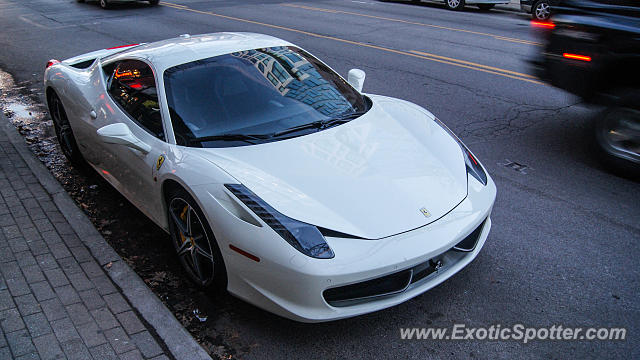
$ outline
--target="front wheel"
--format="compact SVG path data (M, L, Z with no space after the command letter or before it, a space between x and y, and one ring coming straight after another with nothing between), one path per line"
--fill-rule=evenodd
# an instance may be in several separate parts
M534 19L541 20L547 20L550 18L551 14L551 8L550 4L548 0L540 0L535 3L532 8L532 16Z
M181 188L173 191L168 195L167 205L171 238L178 257L189 278L201 288L212 288L212 285L221 290L226 289L227 281L226 271L222 256L214 236L203 213L195 201L188 192Z
M460 10L464 7L465 3L464 0L445 0L445 5L448 9L453 10Z
M110 6L109 1L107 0L99 0L99 6L104 9L108 9Z
M477 4L478 8L483 11L488 11L492 9L495 5L496 4Z

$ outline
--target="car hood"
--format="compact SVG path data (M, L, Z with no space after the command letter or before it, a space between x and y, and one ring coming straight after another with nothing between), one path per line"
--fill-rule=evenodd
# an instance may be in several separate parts
M418 106L401 100L372 95L373 106L366 114L345 124L314 133L290 139L257 145L225 148L194 149L207 159L223 169L282 214L303 222L366 239L378 239L414 229L436 220L457 206L467 196L467 175L461 148L454 139L433 121L433 115Z

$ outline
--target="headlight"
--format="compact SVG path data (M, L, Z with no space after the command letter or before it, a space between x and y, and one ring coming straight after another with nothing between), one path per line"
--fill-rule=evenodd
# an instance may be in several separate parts
M225 184L225 187L230 191L241 201L285 240L292 246L302 253L313 258L324 259L329 259L335 256L333 251L326 242L324 237L315 226L292 219L280 213L243 185L239 184Z
M456 135L443 123L437 118L434 118L436 123L439 125L450 135L457 141L462 150L465 162L467 173L471 175L481 183L486 186L487 182L487 175L477 159Z

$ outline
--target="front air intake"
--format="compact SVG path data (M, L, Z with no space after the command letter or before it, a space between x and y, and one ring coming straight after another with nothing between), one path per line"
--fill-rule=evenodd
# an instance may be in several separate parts
M479 239L483 229L486 222L486 218L477 228L461 241L453 247L453 250L465 252L470 252L474 250Z

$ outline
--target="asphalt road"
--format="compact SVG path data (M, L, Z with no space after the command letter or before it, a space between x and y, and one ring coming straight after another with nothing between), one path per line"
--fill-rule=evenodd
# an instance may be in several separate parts
M472 7L463 12L447 12L440 4L343 0L305 1L258 0L236 1L172 0L154 8L144 4L119 6L106 12L93 3L77 3L73 0L0 0L0 67L33 89L40 87L44 65L49 58L61 59L89 51L123 44L154 41L187 33L193 34L220 31L246 31L266 33L289 40L309 50L342 74L355 67L367 71L364 91L406 99L426 107L458 133L483 162L498 185L498 195L493 214L493 228L483 251L471 265L438 287L397 307L356 318L324 324L296 324L232 299L219 314L211 314L211 327L218 330L221 341L239 349L234 355L243 358L580 358L640 358L640 244L640 184L611 174L599 162L591 138L590 120L598 112L578 104L578 100L529 76L525 60L540 49L525 16L505 11L482 12ZM543 327L560 324L571 327L626 327L626 341L536 341L526 344L514 341L462 341L400 340L400 327L448 327L460 323L468 327L521 325Z

